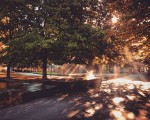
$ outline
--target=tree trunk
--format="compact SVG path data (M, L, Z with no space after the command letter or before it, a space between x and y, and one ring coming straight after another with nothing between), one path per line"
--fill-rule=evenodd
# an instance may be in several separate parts
M43 63L42 70L43 68L42 75L42 80L47 80L47 50L45 48L43 51Z
M53 71L52 70L52 63L50 66L50 76L51 76Z
M7 66L7 71L6 78L9 79L10 79L10 63L8 63Z
M9 16L10 19L9 22L10 20L9 24L8 28L9 26L9 35L8 42L12 40L13 36L13 29L12 25L12 21L11 17L12 18L11 14L12 16L12 11L10 9L9 13L10 11L10 18ZM7 71L6 78L9 79L10 79L10 68L11 70L10 66L11 68L10 59L7 65ZM9 52L11 52L10 50Z
M150 76L150 66L148 66L148 70L147 75Z

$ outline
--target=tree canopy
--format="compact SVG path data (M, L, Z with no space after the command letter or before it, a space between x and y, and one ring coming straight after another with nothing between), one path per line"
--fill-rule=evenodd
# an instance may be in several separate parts
M44 0L40 1L40 0L33 1L23 0L25 1L20 0L16 0L9 2L9 0L4 0L1 7L3 11L4 6L8 6L8 11L2 12L0 13L8 19L7 25L3 21L1 22L3 26L9 25L8 30L6 27L2 27L6 29L7 36L11 36L11 39L7 41L3 40L2 41L7 47L4 58L9 59L12 65L18 65L22 64L22 66L28 66L33 65L42 59L43 65L44 76L46 76L46 67L48 60L53 62L57 64L70 63L88 64L94 57L100 53L101 44L96 44L102 42L102 38L103 36L101 30L98 28L94 28L89 22L85 24L88 18L94 17L96 10L95 8L98 1L96 0L84 1L72 0L74 1L58 0ZM6 31L1 29L2 32ZM12 5L15 8L11 8ZM0 38L6 38L5 36ZM1 35L4 35L3 32Z
M149 4L149 0L119 0L121 1L116 0L112 1L110 0L106 0L107 4L107 8L112 17L115 16L118 21L115 23L109 22L112 24L112 28L107 35L107 38L110 34L110 36L114 36L115 38L119 39L119 41L125 45L122 45L122 46L124 50L125 59L128 59L126 48L128 48L128 55L132 56L132 60L136 61L145 62L149 59L150 51L150 39L150 26L149 15L150 17L149 9L150 11ZM126 61L129 62L129 60Z
M43 64L43 79L46 79L46 72L47 64L49 61L56 64L70 63L85 64L90 64L94 58L99 58L101 61L104 57L108 62L119 65L128 63L132 61L139 61L149 64L149 57L150 53L149 48L149 31L150 26L149 21L149 0L113 0L115 1L107 0L104 1L100 0L70 0L72 1L64 0L1 0L0 9L0 15L1 19L0 24L0 40L6 47L1 55L2 61L11 66L16 66L29 67ZM132 60L130 58L132 55Z

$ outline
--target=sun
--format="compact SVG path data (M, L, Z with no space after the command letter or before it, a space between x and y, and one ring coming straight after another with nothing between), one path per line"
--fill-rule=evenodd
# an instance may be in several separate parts
M114 22L114 24L117 23L119 18L114 15L113 16L111 20L113 24Z

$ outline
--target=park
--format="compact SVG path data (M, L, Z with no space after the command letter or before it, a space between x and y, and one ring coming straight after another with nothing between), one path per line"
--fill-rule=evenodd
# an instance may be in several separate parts
M150 19L149 0L63 0L1 0L0 3L0 120L150 120Z

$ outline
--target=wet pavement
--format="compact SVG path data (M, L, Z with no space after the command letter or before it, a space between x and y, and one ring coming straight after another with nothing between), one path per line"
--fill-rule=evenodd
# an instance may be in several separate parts
M138 75L131 75L126 77L109 80L107 81L103 81L100 87L96 89L90 89L86 91L59 91L52 95L51 93L47 93L47 96L42 96L44 97L34 100L30 101L30 102L7 108L0 110L0 120L149 120L150 118L150 82L145 81L146 79Z

